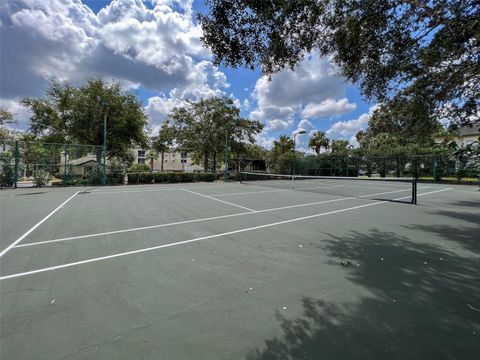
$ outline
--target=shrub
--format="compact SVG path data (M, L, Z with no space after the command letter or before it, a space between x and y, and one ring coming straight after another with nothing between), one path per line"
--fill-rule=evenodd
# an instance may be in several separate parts
M41 170L39 170L34 173L34 182L36 187L43 187L47 185L49 180L49 176L48 172Z
M195 181L206 182L213 182L217 179L216 178L215 174L211 173L197 173L194 175L194 179Z
M132 172L146 172L150 171L150 167L146 164L134 164L130 166L129 171Z
M107 174L107 183L111 185L122 185L124 182L124 175L123 171L114 171Z
M1 166L0 173L0 187L9 187L13 186L14 180L14 165L12 164L13 156L11 152L5 152L1 154L0 155L0 162Z
M149 172L136 172L132 173L127 173L127 178L128 184L146 184L153 183L154 178L154 174Z

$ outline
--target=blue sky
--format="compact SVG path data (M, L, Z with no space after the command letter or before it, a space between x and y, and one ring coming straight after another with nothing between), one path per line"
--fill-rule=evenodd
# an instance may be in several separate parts
M357 89L340 77L329 59L321 58L313 51L292 71L286 70L274 75L270 81L257 70L233 69L212 65L212 55L200 42L201 30L195 19L196 12L206 10L203 1L175 0L81 0L7 0L0 3L1 65L0 104L13 112L23 129L28 127L29 112L18 104L24 96L41 96L52 79L67 81L78 86L94 75L113 81L120 81L125 88L134 92L144 103L152 131L156 132L170 110L186 101L215 96L230 96L241 109L242 116L262 121L266 128L257 138L258 143L267 147L282 134L290 135L300 127L308 132L299 138L299 149L307 150L308 136L318 130L326 131L330 138L344 138L355 144L354 136L357 131L365 128L374 105L364 102Z

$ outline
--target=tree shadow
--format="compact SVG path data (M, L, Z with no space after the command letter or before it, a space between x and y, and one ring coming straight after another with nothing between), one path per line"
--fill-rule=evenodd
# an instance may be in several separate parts
M462 257L432 245L419 244L394 233L372 229L367 233L353 231L347 236L341 237L330 234L325 246L318 246L330 254L332 266L338 266L340 260L349 260L355 265L341 268L349 280L368 289L374 296L364 297L359 303L353 304L344 303L340 300L334 303L308 297L302 298L303 314L298 318L293 320L276 313L283 332L282 336L266 340L264 347L255 349L247 356L247 360L296 359L473 359L480 353L480 313L474 309L480 309L479 260L472 257Z
M457 200L455 201L451 201L450 200L449 205L453 206L464 207L470 207L476 210L478 210L480 207L480 200L473 201L471 200ZM478 194L472 192L472 196L478 196Z
M480 214L440 210L434 213L438 218L440 224L425 225L421 224L405 225L405 228L417 231L420 235L421 232L428 233L432 233L443 238L448 241L456 243L466 249L476 253L480 253ZM473 225L472 227L459 225L457 220L454 226L445 224L441 219L441 216L447 217L469 223Z

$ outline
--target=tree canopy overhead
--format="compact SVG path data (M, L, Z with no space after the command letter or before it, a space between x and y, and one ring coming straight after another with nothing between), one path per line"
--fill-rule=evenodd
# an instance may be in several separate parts
M364 96L368 99L385 103L399 98L415 101L420 99L430 106L432 114L437 118L447 118L462 122L468 122L478 117L480 94L480 0L438 0L434 1L400 0L273 0L267 1L245 0L206 0L210 13L198 16L204 31L203 42L213 50L217 64L221 62L233 67L244 66L252 68L260 65L265 74L272 74L286 67L293 68L309 53L315 50L322 56L331 56L339 68L342 75L359 85Z
M44 98L24 98L21 103L34 113L30 121L30 131L35 134L43 136L45 140L56 142L76 143L94 145L103 145L103 118L107 111L107 152L109 157L129 158L129 148L137 144L146 145L146 136L144 130L148 120L142 110L142 106L133 93L122 90L119 83L108 84L101 79L92 79L85 85L77 88L67 84L53 83L47 91Z

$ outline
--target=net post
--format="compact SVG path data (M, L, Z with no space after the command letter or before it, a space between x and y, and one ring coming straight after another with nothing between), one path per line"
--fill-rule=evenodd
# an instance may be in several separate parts
M415 178L413 178L412 187L412 204L416 205L417 203L417 179Z

